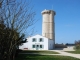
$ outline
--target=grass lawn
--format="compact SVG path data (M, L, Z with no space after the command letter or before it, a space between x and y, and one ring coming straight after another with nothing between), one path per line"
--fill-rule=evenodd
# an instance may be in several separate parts
M80 54L80 50L75 50L77 51L65 51L67 52L76 54Z
M56 56L48 55L50 56L44 55L35 55L23 54L19 54L19 56L15 59L18 60L80 60L80 59L75 58L66 56L60 56L54 55Z
M57 52L44 50L40 51L42 50L39 51L38 49L38 51L34 50L23 50L25 51L21 51L21 53L34 53L45 54L60 54Z

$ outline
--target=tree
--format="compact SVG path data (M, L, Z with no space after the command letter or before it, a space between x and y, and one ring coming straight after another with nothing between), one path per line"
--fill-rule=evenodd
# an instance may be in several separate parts
M28 27L29 27L33 25L35 21L34 19L35 13L33 10L33 6L32 8L30 4L32 3L30 1L26 0L22 1L24 0L18 0L20 1L16 0L0 0L0 51L1 57L0 58L3 60L14 60L15 59L15 55L16 51L18 45L22 43L22 40L24 36L24 34L22 34L22 32L25 28L27 31Z
M76 41L75 42L75 49L80 50L80 40Z

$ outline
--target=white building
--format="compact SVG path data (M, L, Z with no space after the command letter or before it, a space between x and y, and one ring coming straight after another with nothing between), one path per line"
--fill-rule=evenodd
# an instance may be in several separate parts
M54 47L54 41L40 35L36 35L31 37L30 37L26 40L29 41L25 43L21 46L19 46L19 49L25 50L23 49L34 50L52 50Z

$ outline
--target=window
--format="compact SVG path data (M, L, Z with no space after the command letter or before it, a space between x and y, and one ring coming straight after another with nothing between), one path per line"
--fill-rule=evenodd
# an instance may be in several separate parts
M36 38L33 38L32 42L36 42Z
M42 42L43 40L41 37L39 41Z
M35 48L35 45L32 45L32 48Z
M43 45L40 45L40 48L43 48Z

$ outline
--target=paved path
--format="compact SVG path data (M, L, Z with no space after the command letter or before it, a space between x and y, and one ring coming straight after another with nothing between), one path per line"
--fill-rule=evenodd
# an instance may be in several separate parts
M75 54L62 51L58 50L51 50L59 53L60 53L60 55L67 56L76 57L74 58L79 58L80 60L80 54Z
M74 54L62 51L58 50L51 50L49 51L54 51L59 53L61 54L45 54L33 53L19 53L22 54L33 54L44 55L60 55L65 56L69 56L73 57L78 58L80 59L80 54Z

